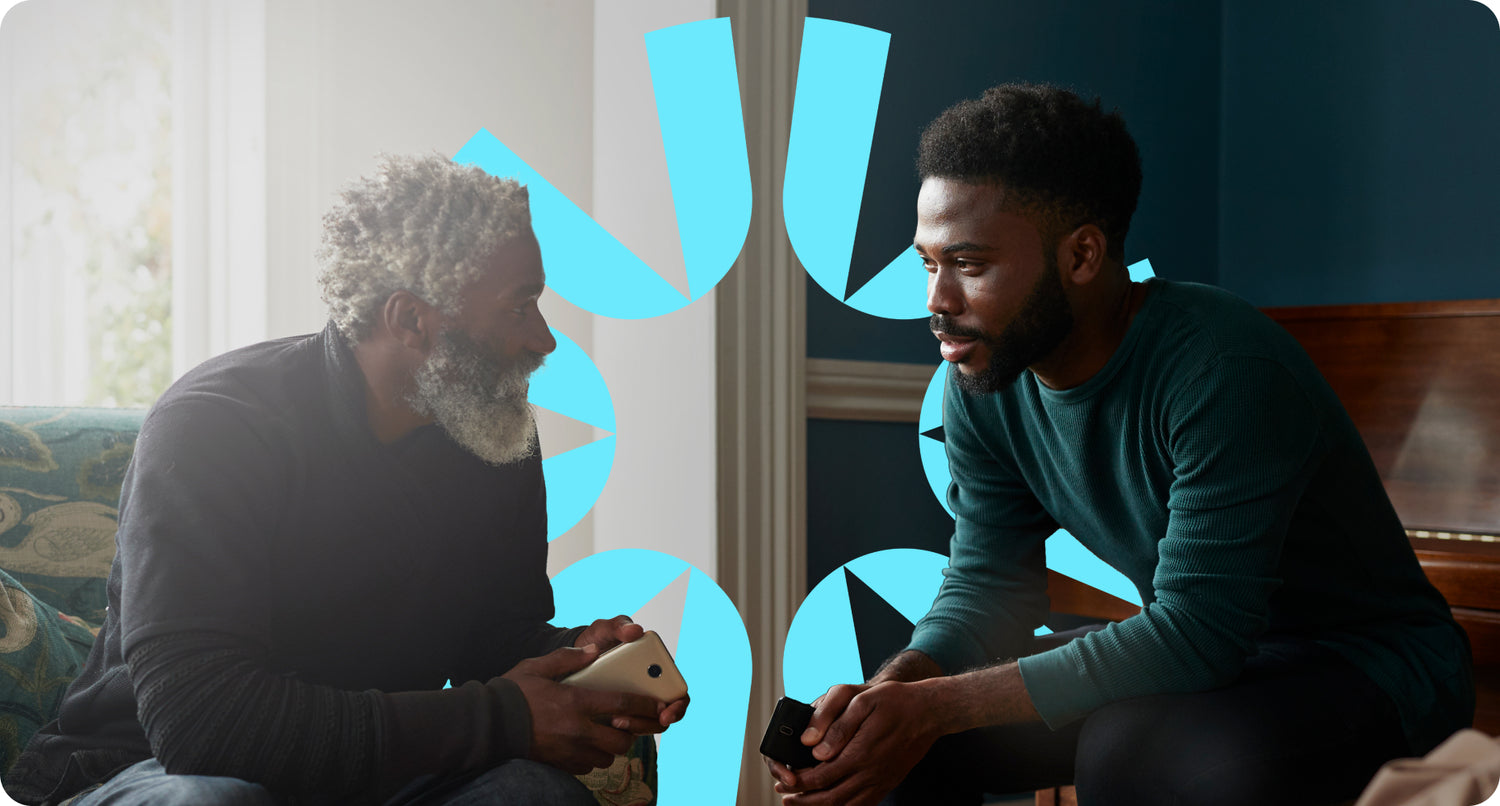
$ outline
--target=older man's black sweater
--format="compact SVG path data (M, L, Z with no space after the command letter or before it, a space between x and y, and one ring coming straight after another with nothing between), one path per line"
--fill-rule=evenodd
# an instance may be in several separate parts
M369 797L419 774L461 772L527 754L531 715L517 686L499 676L521 660L569 643L578 632L550 627L554 601L547 576L545 494L539 458L494 468L462 449L435 426L422 427L391 444L380 443L366 425L364 377L332 325L319 334L259 344L210 360L173 385L147 414L122 491L117 553L108 583L109 612L81 677L68 689L58 721L39 732L4 782L12 796L35 802L64 796L154 754L169 771L233 776L261 782L277 792Z

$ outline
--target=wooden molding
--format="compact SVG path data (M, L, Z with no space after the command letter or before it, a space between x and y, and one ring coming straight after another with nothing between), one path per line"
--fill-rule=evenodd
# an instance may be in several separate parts
M806 595L806 539L805 272L796 259L782 223L781 193L795 87L795 72L808 0L718 0L719 15L729 17L733 30L753 187L757 188L750 231L737 263L715 290L718 493L717 582L736 605L744 621L753 657L753 674L736 804L767 806L780 803L758 751L761 735L782 689L781 660L793 613Z
M806 363L807 413L808 418L917 423L923 398L937 367L928 365L827 359L808 359Z

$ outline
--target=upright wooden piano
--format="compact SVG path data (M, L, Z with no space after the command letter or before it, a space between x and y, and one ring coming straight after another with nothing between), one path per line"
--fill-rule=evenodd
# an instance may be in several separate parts
M1475 728L1500 737L1500 299L1465 301L1271 308L1264 311L1299 340L1340 398L1363 437L1427 577L1443 593L1472 644L1477 692ZM1050 608L1057 612L1120 620L1138 611L1137 606L1049 571ZM1036 792L1036 806L1072 806L1078 802L1071 786Z
M1500 737L1500 299L1464 301L1270 308L1264 311L1300 341L1340 398L1363 436L1425 573L1446 598L1473 645L1477 689L1476 728ZM1052 611L1118 621L1135 613L1139 607L1050 571L1048 593Z
M1475 728L1500 736L1500 299L1486 300L1278 308L1264 311L1300 341L1342 401L1362 435L1428 578L1443 593L1472 642L1478 691Z

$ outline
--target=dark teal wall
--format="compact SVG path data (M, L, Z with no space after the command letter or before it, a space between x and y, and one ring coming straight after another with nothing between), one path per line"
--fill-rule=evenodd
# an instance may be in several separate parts
M1125 3L1113 0L966 2L872 2L868 0L810 0L809 16L852 22L893 34L851 266L851 284L856 287L911 243L917 182L914 167L915 146L921 129L945 108L999 83L1020 81L1058 83L1121 110L1140 145L1145 174L1142 199L1126 243L1128 260L1149 256L1163 276L1203 282L1215 281L1217 238L1220 13L1218 3L1189 0ZM891 322L851 311L809 280L808 295L808 355L815 357L938 363L935 343L922 322Z
M1500 40L1500 27L1487 9L1471 0L1375 0L1351 2L1263 0L1100 2L871 2L867 0L810 0L810 15L863 24L893 34L851 275L867 275L909 244L917 184L912 166L917 133L941 109L998 82L1021 80L1060 83L1119 107L1141 148L1145 181L1127 246L1127 260L1150 257L1160 276L1224 285L1259 306L1500 297ZM950 525L921 478L914 426L809 421L809 582L862 553L895 545L934 546L929 529L945 540ZM922 321L891 322L852 311L808 281L808 356L939 364L935 344Z
M1472 0L1445 0L1315 3L1285 0L1228 0L1224 3L1222 160L1218 283L1260 306L1351 303L1500 297L1500 264L1495 236L1500 230L1500 29L1492 12Z
M945 107L1003 81L1046 81L1067 86L1120 108L1140 146L1146 180L1127 246L1127 261L1150 257L1160 276L1219 284L1262 306L1500 297L1500 262L1490 236L1500 223L1500 28L1487 8L1471 0L1251 0L1052 3L1033 0L986 3L810 0L811 15L867 25L893 34L851 272L855 287L909 243L917 184L911 162L920 129ZM934 346L921 323L880 320L851 311L810 282L807 354L814 357L935 363Z
M816 583L840 565L867 553L890 548L921 548L945 554L954 523L927 485L918 456L918 437L914 424L811 420L808 429L808 453L807 502L809 527L807 570L809 585Z

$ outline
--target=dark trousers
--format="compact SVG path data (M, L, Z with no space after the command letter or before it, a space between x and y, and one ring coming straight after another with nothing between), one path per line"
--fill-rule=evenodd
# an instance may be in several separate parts
M1008 794L1074 783L1081 806L1286 804L1325 804L1356 797L1384 761L1411 754L1393 701L1362 672L1331 650L1305 640L1266 640L1233 684L1205 692L1148 696L1112 703L1055 732L1042 725L985 728L943 738L885 804L980 804L983 793Z

